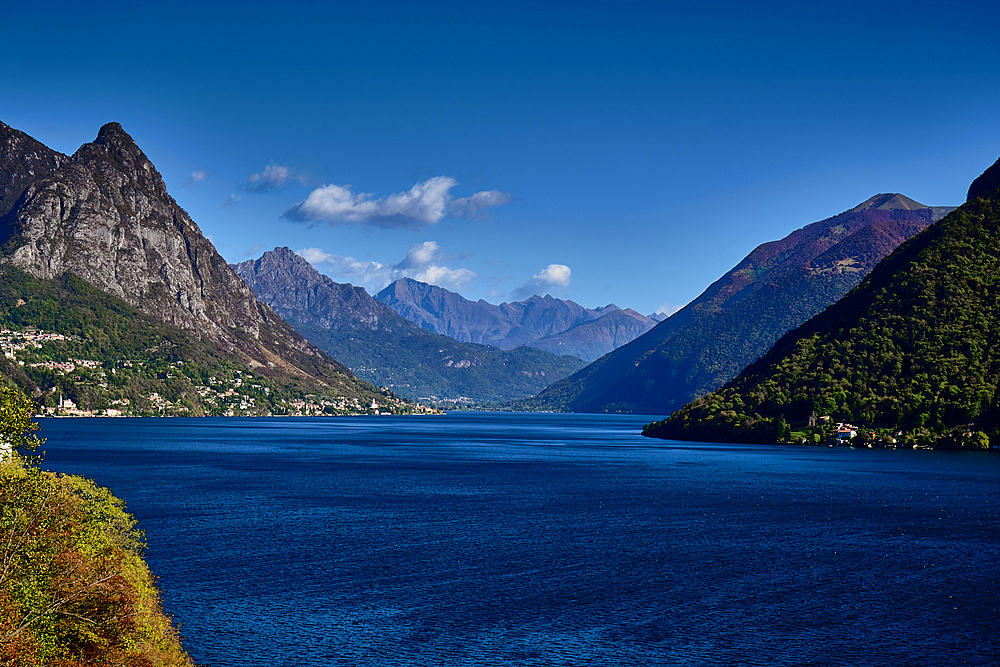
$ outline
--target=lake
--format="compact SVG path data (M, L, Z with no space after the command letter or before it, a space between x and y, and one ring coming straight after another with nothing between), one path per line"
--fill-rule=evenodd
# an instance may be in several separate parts
M455 413L436 417L125 419L42 419L46 468L91 477L123 498L148 535L148 559L195 662L216 667L372 665L998 665L999 659L1000 456L984 453L682 443L640 437L644 416Z

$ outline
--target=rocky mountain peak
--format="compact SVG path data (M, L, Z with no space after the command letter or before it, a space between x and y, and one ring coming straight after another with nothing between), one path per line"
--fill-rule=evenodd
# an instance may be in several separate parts
M101 127L95 141L83 145L77 153L97 147L101 147L110 153L123 158L134 159L139 156L146 160L146 157L133 139L118 122L110 122Z
M287 247L280 247L264 253L259 259L244 261L231 267L246 282L258 297L270 305L283 317L293 323L307 321L333 331L338 331L346 328L372 330L382 327L397 328L399 324L414 326L391 311L389 307L369 296L364 289L348 284L336 283Z
M120 187L124 185L117 176L122 173L126 174L133 183L160 200L168 197L166 186L160 174L129 134L116 121L104 125L93 142L81 146L73 156L72 160L87 164L89 168L98 170L106 177Z
M849 210L848 213L862 213L866 211L888 211L895 212L918 211L925 211L929 212L931 220L936 222L956 208L952 206L927 206L910 198L898 193L883 193L874 196L854 208Z
M907 210L912 211L926 208L930 208L899 193L883 193L875 195L851 210L853 212L858 212L872 209L883 210Z
M276 267L281 267L286 270L293 270L315 272L311 265L303 258L287 247L278 247L270 251L266 252L256 261L262 265L272 265Z
M117 142L123 142L135 146L134 140L130 137L119 122L109 122L100 128L97 139L95 143L107 145Z
M293 285L311 290L324 281L332 282L288 247L279 247L264 253L257 260L248 260L231 266L254 290L263 282L270 284Z

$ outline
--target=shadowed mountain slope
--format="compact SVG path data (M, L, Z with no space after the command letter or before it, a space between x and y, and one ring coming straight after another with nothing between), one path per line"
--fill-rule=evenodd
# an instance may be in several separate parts
M571 354L589 362L593 361L649 331L658 322L631 309L609 311L596 319L576 325L565 331L544 337L531 342L530 346L558 354Z

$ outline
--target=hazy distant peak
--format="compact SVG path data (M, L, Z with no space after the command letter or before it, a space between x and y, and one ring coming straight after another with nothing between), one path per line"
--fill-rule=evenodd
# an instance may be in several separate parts
M876 195L850 210L853 212L859 212L870 209L889 210L907 210L912 211L929 208L930 207L915 201L899 193L885 193Z

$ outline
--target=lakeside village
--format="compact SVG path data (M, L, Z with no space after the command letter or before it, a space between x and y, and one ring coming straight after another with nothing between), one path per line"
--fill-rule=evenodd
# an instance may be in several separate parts
M930 437L927 431L907 433L897 428L867 428L853 425L846 422L833 422L830 416L815 416L810 417L807 430L791 431L782 442L797 444L827 445L831 447L841 447L881 449L960 449L984 451L1000 447L991 445L987 434L969 427L956 429L945 437L936 439Z
M58 348L77 342L73 337L30 328L23 331L0 329L0 348L9 363L15 363L40 387L50 387L35 392L34 398L40 403L39 414L44 416L73 417L180 416L275 416L381 415L440 412L432 408L405 402L388 394L364 403L357 397L321 397L309 393L300 398L279 396L267 383L266 379L241 368L218 369L211 376L183 361L120 359L110 363L58 354ZM69 386L77 395L77 401L70 397Z

